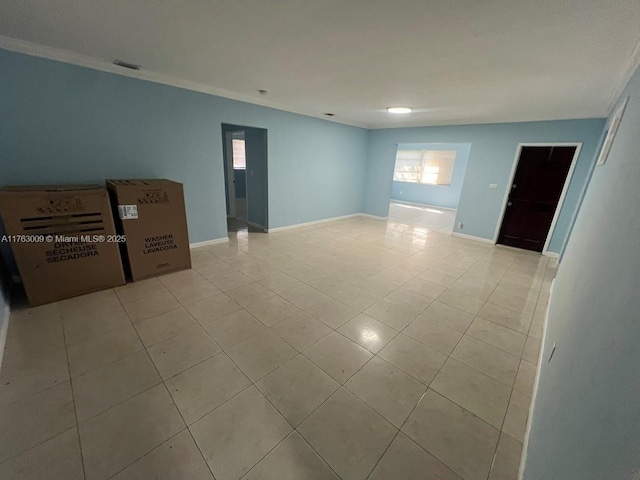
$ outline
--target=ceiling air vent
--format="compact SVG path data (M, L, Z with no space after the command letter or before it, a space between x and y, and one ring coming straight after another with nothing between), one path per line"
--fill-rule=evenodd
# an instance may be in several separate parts
M125 68L133 70L139 70L141 69L141 65L131 63L116 59L113 63L115 65Z

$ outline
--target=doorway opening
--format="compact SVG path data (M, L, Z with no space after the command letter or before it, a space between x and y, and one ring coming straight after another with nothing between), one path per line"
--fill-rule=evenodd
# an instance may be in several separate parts
M562 144L519 144L503 206L502 217L494 239L496 243L537 252L546 253L556 225L581 147L580 143Z
M407 143L398 145L394 170L389 209L389 219L424 233L438 231L450 234L453 228L471 147L470 143Z
M268 228L268 189L267 166L267 130L259 128L226 124L222 124L224 169L225 173L225 186L227 214L227 224L229 232L266 232Z
M228 209L227 216L232 219L246 220L246 157L245 134L243 130L239 131L227 131L225 140L227 153L227 201Z

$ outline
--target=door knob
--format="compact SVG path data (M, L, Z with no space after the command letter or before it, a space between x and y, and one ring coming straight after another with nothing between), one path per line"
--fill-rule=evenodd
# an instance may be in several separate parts
M512 202L510 200L507 204L507 206L512 206Z

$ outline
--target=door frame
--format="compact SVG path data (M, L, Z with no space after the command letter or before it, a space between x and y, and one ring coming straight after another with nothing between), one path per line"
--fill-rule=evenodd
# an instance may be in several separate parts
M233 134L236 133L241 132L241 130L236 131L229 131L225 132L226 154L225 160L227 167L227 186L228 184L227 193L227 201L229 205L229 218L237 218L235 183L235 176L233 160Z
M496 227L492 243L497 245L499 233L503 223L506 211L508 199L518 166L521 153L523 147L576 147L576 149L570 165L556 209L541 253L545 255L549 254L548 249L550 242L556 227L560 212L563 206L568 189L572 179L577 162L583 143L581 142L556 142L534 143L527 142L523 143L518 143L508 182L503 199L501 212ZM557 255L552 252L553 256Z

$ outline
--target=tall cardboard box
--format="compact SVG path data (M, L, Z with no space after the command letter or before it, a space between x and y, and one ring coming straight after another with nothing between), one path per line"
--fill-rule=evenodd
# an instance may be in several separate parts
M182 184L164 179L138 179L134 180L107 180L107 187L110 193L117 228L127 239L123 245L125 266L134 282L140 280L167 273L191 268L191 262L183 190Z
M68 185L64 186L32 186L6 187L0 190L0 210L7 235L1 240L10 242L30 305L35 306L125 284L125 279L107 191L98 185Z

